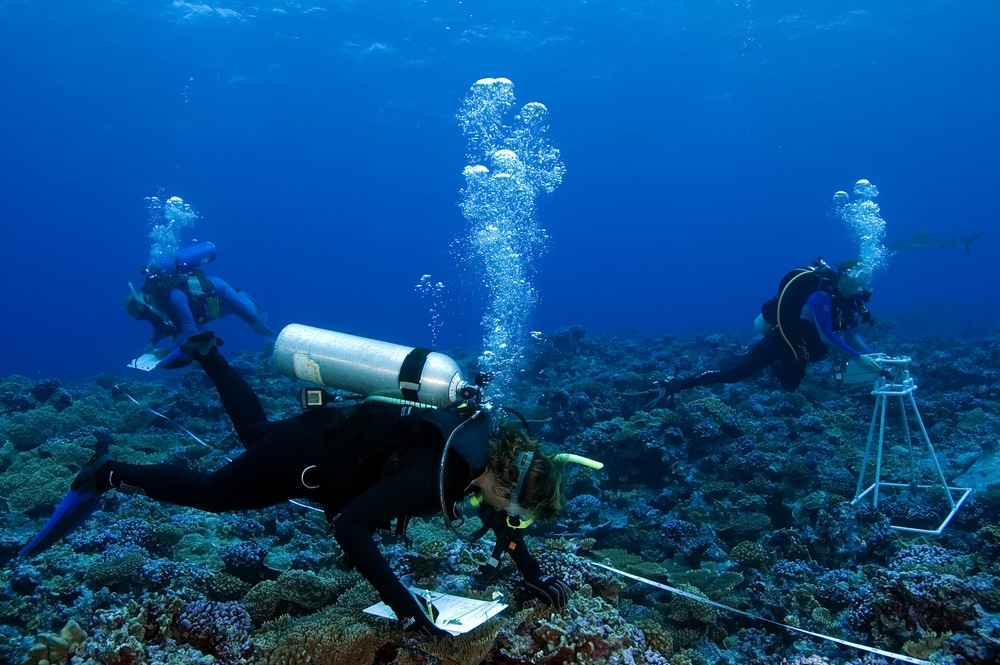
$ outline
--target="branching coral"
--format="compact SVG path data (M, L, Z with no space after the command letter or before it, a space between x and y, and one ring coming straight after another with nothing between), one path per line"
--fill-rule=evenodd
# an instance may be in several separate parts
M203 653L212 655L224 664L232 664L243 663L253 652L250 617L241 604L234 602L197 601L186 605L173 621L178 640L194 647Z
M88 585L95 588L123 583L140 570L148 558L143 552L128 552L118 556L111 556L93 564L87 569L85 575Z
M255 642L262 651L259 665L304 665L308 663L322 663L326 665L354 665L373 662L376 650L384 641L381 630L389 630L387 622L380 631L373 622L353 608L332 606L309 616L295 619L286 615L264 625Z
M615 608L598 598L582 598L575 595L564 612L552 613L539 607L527 608L506 623L496 639L503 662L550 665L577 662L593 663L597 665L615 662L632 662L643 665L648 662L644 654L647 649L642 631L625 620Z
M478 665L486 660L494 648L497 636L503 623L502 619L496 618L484 623L468 633L439 641L424 641L418 644L422 651L440 659L443 665Z

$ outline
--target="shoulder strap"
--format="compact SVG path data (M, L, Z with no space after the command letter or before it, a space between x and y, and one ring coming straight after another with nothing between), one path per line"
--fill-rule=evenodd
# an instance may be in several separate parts
M788 338L784 324L788 316L798 317L807 297L800 302L790 302L785 298L790 292L803 293L808 291L810 295L816 291L822 283L822 277L812 268L799 268L787 274L780 289L777 299L776 314L777 328L786 344L792 352L794 358L798 361L800 351ZM816 282L812 285L808 285L807 282L812 280ZM788 311L796 308L800 311Z

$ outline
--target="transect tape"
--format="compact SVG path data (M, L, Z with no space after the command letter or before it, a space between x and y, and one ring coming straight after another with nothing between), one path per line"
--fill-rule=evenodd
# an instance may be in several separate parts
M930 665L930 661L923 660L855 643L819 633L810 631L772 620L744 611L718 603L704 597L693 594L597 562L589 561L592 565L677 595L758 621L778 626L789 630L882 656L917 665ZM137 405L156 416L162 418L182 430L194 440L207 448L212 448L187 429L164 415L142 404L117 385L116 389ZM314 511L323 512L316 508L293 500L289 502ZM226 460L233 461L229 458L224 456Z
M689 599L731 612L742 615L754 620L779 626L783 628L871 653L917 665L930 665L930 661L923 660L851 642L826 635L809 631L775 621L712 601L704 597L693 594L632 574L625 572L604 564L591 561L590 564L643 583Z

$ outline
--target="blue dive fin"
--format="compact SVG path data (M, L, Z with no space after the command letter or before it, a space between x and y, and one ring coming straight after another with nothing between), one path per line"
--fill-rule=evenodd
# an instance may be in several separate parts
M271 329L266 325L268 317L268 312L260 303L246 292L240 292L240 295L244 297L252 304L256 311L257 317L257 322L250 327L259 335L267 337L277 337L277 333Z
M70 490L57 507L52 515L37 535L19 551L19 556L25 558L34 556L49 548L64 536L76 529L95 511L100 502L101 493L95 488L94 473L103 463L111 459L110 456L102 456L87 466L78 476Z
M170 370L183 368L191 364L193 358L185 353L183 349L184 344L174 348L155 364L155 369L166 369Z

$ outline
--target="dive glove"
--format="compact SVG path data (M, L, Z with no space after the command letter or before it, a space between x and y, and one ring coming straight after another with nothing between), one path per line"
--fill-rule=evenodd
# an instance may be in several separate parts
M877 373L880 371L880 367L878 363L871 355L863 354L857 360L858 365L868 372Z
M661 380L655 382L648 387L646 396L649 401L644 405L646 410L656 408L659 403L668 397L672 397L673 391L671 387L672 380Z
M390 604L399 621L400 628L407 636L442 637L451 636L448 632L437 627L434 622L439 614L436 607L426 599L408 592L409 602L401 602ZM397 607L397 605L404 605L404 607Z
M560 579L551 576L541 580L532 581L526 580L527 587L534 597L558 610L564 610L568 601L568 596L571 590L567 583Z

